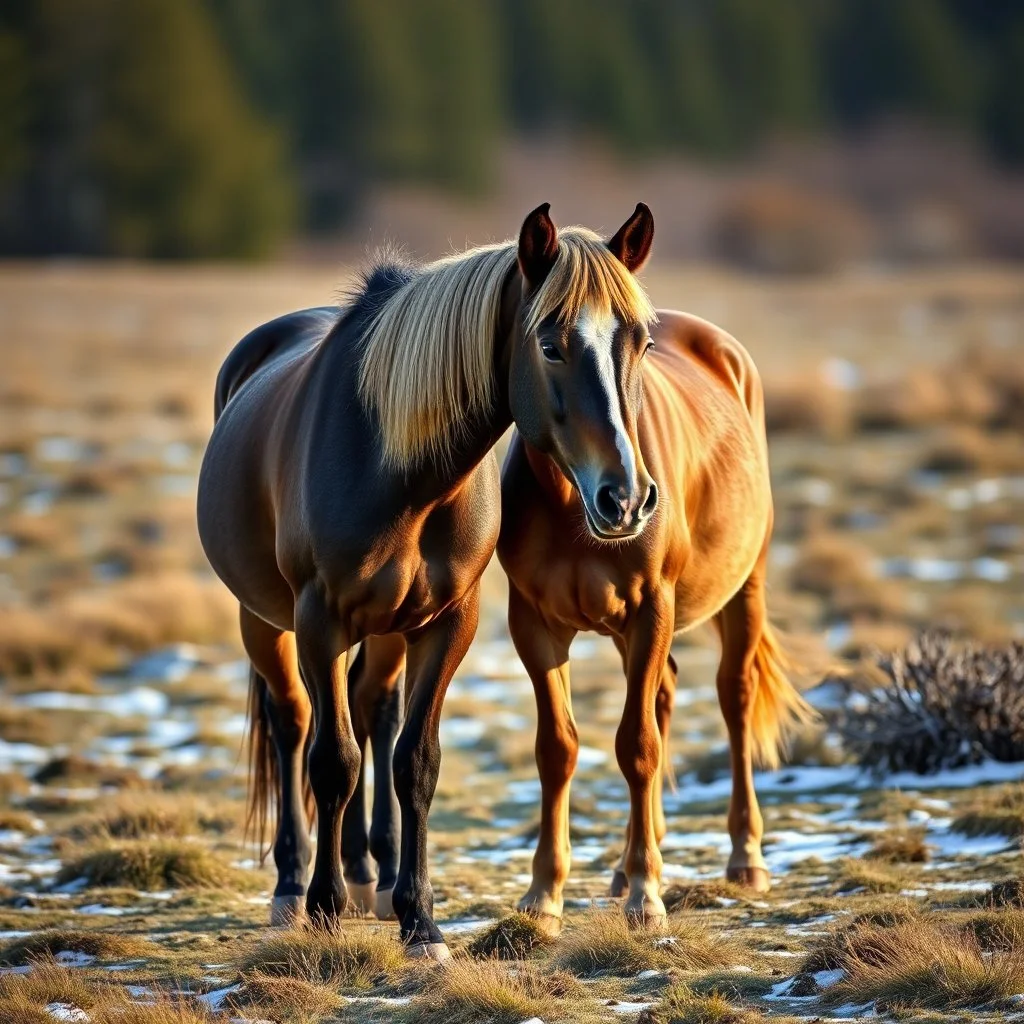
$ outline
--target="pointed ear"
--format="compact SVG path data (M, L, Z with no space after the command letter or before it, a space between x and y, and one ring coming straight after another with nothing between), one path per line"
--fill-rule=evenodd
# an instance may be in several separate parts
M535 288L542 284L555 262L558 252L557 230L549 216L550 203L543 203L527 216L521 228L518 245L518 263L523 276L530 285Z
M615 256L633 273L638 272L646 262L650 253L654 235L654 220L649 208L642 202L637 204L634 212L607 244Z

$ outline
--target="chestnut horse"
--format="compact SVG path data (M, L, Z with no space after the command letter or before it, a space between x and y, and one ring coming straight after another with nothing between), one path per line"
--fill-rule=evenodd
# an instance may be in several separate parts
M652 309L632 274L650 228L650 212L640 206L609 242L580 227L557 233L545 203L526 218L517 241L487 246L417 268L382 258L343 308L307 309L270 322L243 338L224 363L216 387L216 421L199 480L198 525L209 563L240 602L242 639L252 664L250 695L253 769L252 812L262 823L268 798L277 797L278 823L273 852L278 872L272 921L287 922L304 907L314 922L334 922L352 898L364 910L374 901L381 917L394 910L411 953L443 958L448 952L434 920L426 860L426 822L439 771L438 725L443 696L478 626L479 580L498 540L501 481L492 447L514 420L525 437L539 441L570 430L560 398L547 381L543 339L555 323L573 328L582 313L645 323ZM376 771L373 824L366 836L361 765L368 737L373 745ZM622 478L632 515L648 515L657 497L644 479L631 472ZM317 814L317 849L308 892L304 881L310 857L303 758ZM623 350L615 369L623 382L636 377L639 351ZM405 721L397 740L398 679L406 670ZM623 455L616 449L606 471L619 479ZM400 842L393 808L391 761L400 815ZM346 676L347 652L361 641L360 652ZM589 403L599 415L606 397L602 388ZM376 896L370 854L377 863ZM580 478L595 469L589 458Z
M661 803L662 768L677 677L670 647L674 634L711 619L722 641L716 689L729 734L733 787L728 819L732 848L726 877L759 892L769 888L769 874L761 852L763 824L753 785L753 759L772 766L787 728L807 718L810 710L784 677L781 653L765 616L765 565L773 518L761 384L750 356L734 339L702 319L660 310L656 320L630 321L587 308L574 324L544 325L538 338L546 356L546 388L564 412L513 438L502 476L502 521L497 553L510 581L509 626L513 642L533 682L538 712L536 754L542 788L541 823L531 885L519 907L542 918L553 932L560 926L564 884L570 868L569 789L579 747L570 699L569 647L578 630L611 635L621 655L626 677L625 705L614 748L629 789L630 811L624 855L613 877L612 895L626 894L625 913L634 925L660 927L666 916L660 893L662 861L658 846L667 829ZM654 480L661 498L655 514L642 523L627 479ZM647 352L641 370L629 377L619 370Z

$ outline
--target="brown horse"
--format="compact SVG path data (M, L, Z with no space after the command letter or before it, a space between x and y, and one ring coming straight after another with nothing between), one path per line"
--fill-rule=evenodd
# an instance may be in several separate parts
M426 860L426 823L439 769L438 724L444 693L477 628L480 577L494 549L499 531L500 481L492 446L513 421L528 439L571 431L560 393L547 379L548 335L556 323L574 327L583 310L633 323L647 322L652 310L631 272L650 226L649 210L639 208L608 243L579 227L558 234L544 204L525 219L518 241L483 247L417 269L384 259L369 272L345 308L305 310L263 325L240 342L223 365L216 388L216 422L200 475L197 522L210 564L240 602L242 638L252 663L254 814L262 821L270 790L278 790L278 828L272 851L278 871L273 920L288 921L305 905L312 920L334 921L352 896L365 909L373 896L373 859L377 861L376 904L382 916L393 908L411 952L442 957L447 951L434 920ZM632 517L649 515L657 496L635 468L624 472L618 450L606 471L590 459L580 472L614 480ZM372 740L376 767L373 825L366 836L361 765L367 739ZM310 855L304 797L304 756L317 815L317 850L308 893L304 883ZM623 348L615 371L624 382L635 379L640 350ZM398 719L398 681L406 669L405 721L391 755ZM363 642L347 678L344 667L349 649ZM399 845L389 764L400 812Z
M633 924L659 927L666 915L659 891L662 861L658 846L667 829L661 803L662 767L676 681L670 647L674 634L712 619L723 644L716 685L730 740L733 789L728 818L732 849L726 877L760 892L769 888L769 874L761 852L763 825L753 785L753 759L773 765L787 727L808 717L809 709L784 677L780 652L765 615L765 565L773 517L761 385L751 358L735 340L707 322L678 312L658 312L657 321L631 322L588 309L571 325L548 325L540 340L558 353L547 365L549 389L562 395L568 430L553 416L512 441L502 476L502 523L497 553L510 581L509 627L515 646L533 682L538 711L536 754L542 789L541 824L531 886L519 905L558 931L570 862L569 789L579 747L570 699L568 647L578 631L591 630L614 638L627 675L625 705L614 748L631 796L625 852L613 878L612 895L626 894L625 912ZM617 481L650 476L662 499L645 525L636 519L632 494ZM617 371L635 351L650 352L634 380ZM603 476L606 484L591 501L590 482Z

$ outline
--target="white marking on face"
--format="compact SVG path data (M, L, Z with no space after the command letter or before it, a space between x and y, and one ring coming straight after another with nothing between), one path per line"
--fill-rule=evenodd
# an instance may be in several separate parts
M575 325L576 330L584 346L594 352L600 380L606 397L608 417L615 434L615 442L627 480L632 481L636 478L636 471L634 455L623 420L613 357L613 340L620 323L612 313L600 314L588 306L582 309Z

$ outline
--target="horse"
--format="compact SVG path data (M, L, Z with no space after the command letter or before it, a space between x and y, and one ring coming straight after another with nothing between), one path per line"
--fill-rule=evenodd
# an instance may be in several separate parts
M731 849L726 878L760 893L770 888L769 871L761 851L763 824L753 783L753 761L774 767L788 732L813 714L785 676L785 656L766 618L765 569L773 519L762 387L752 358L734 338L698 317L663 309L646 321L627 322L597 309L585 309L574 325L543 325L540 336L550 391L559 394L564 420L552 415L512 439L502 472L502 520L497 552L509 581L508 625L514 645L533 683L538 717L536 756L541 785L541 822L529 888L518 905L556 935L561 925L564 885L570 868L569 791L579 748L570 698L569 648L578 631L593 631L614 638L627 680L624 707L615 740L616 758L629 788L629 817L624 852L612 877L611 895L626 897L623 910L633 926L660 929L667 918L660 891L662 860L659 845L666 831L661 793L677 670L669 648L675 634L711 620L722 642L716 689L729 736L732 789L728 818ZM634 491L622 481L650 479L660 495L655 512L644 520L635 511ZM645 356L632 378L619 370L634 352ZM599 476L606 482L594 493L590 483Z
M639 324L650 317L650 305L632 272L654 219L642 203L608 241L585 228L556 229L545 203L527 216L517 238L418 266L386 254L373 261L344 305L296 311L258 327L234 347L217 376L214 426L200 472L197 515L201 543L215 572L239 601L241 637L250 661L250 821L263 826L273 800L279 818L272 848L277 872L270 922L284 925L306 914L311 923L332 927L349 905L397 917L409 954L444 959L448 950L434 920L426 857L427 816L440 769L439 717L446 688L476 633L479 609L479 580L498 542L501 480L493 446L513 422L528 439L569 430L561 397L547 379L547 340L553 324L575 325L584 310ZM369 739L375 766L374 814L368 835L364 816L363 757ZM310 858L306 780L316 815L317 846L308 890L305 883ZM633 379L640 353L623 350L616 369L623 380ZM651 514L657 497L637 492L628 500L636 516ZM405 670L404 721L399 733L399 679ZM362 645L350 669L347 652Z

